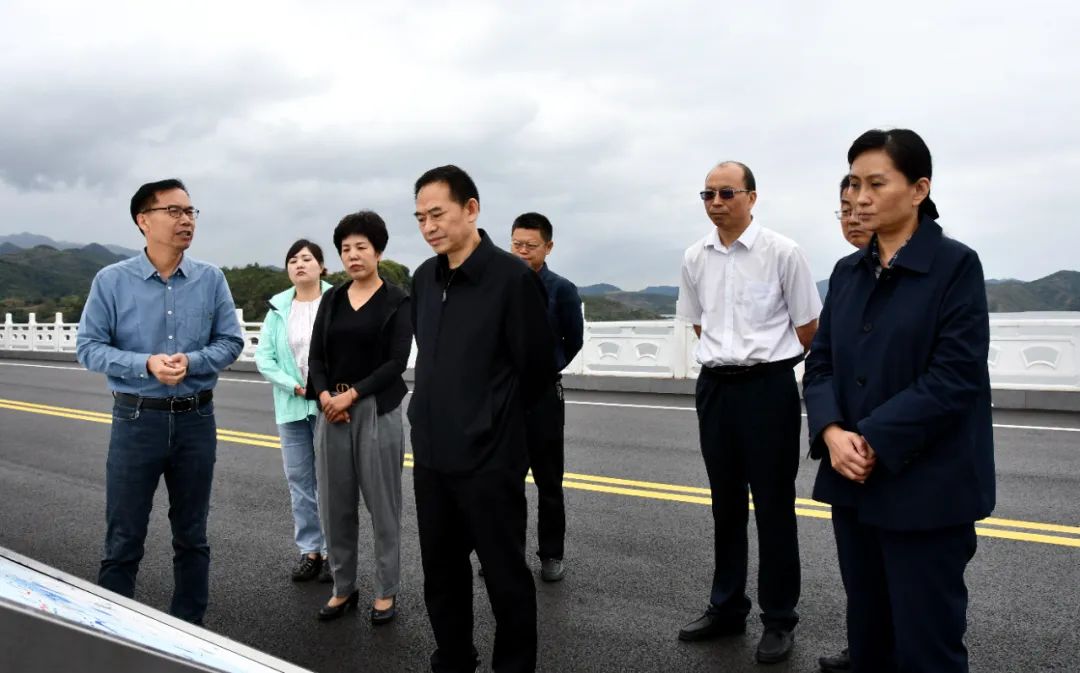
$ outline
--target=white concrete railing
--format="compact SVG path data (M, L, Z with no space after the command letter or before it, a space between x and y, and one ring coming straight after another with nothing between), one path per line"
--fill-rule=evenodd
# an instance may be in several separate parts
M1080 312L1048 312L1027 314L991 314L991 344L988 360L993 388L1017 390L1080 391ZM586 322L583 351L568 366L564 373L601 376L631 376L664 379L696 378L699 368L693 356L697 340L691 326L680 321L655 321ZM9 313L0 327L0 351L75 352L77 324L64 322L62 314L57 313L53 322L38 322L32 313L27 323L14 323ZM252 360L262 323L244 322L242 312L238 310L246 345L240 360ZM416 361L414 347L410 366Z

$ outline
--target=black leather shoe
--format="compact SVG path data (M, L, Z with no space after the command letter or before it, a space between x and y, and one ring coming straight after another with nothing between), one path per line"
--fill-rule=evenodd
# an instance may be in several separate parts
M359 590L354 590L345 601L335 606L324 605L318 612L318 619L321 621L328 621L336 619L344 615L347 610L356 608L358 604L359 594Z
M845 673L851 670L851 661L848 648L844 648L839 655L820 657L818 661L821 673Z
M718 637L739 635L744 634L746 629L745 620L733 621L716 616L706 612L702 617L686 625L679 631L678 638L683 641L699 641Z
M794 634L792 630L771 627L766 629L759 642L756 654L756 658L759 663L768 664L777 663L787 660L790 655L794 642Z
M312 580L318 576L323 565L323 560L319 555L313 558L304 553L300 560L291 572L291 579L295 582L303 582Z
M383 625L392 622L397 615L398 611L395 597L392 605L388 608L384 610L379 610L373 607L372 608L370 614L371 622L375 625Z
M554 582L561 581L565 575L565 568L561 559L551 559L541 559L541 579L545 582Z

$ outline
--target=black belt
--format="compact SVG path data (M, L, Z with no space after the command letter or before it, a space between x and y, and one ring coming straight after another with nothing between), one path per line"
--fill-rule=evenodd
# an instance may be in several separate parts
M718 379L729 380L756 378L774 372L782 370L790 370L802 360L804 356L801 355L779 361L759 363L752 365L723 365L715 367L702 366L701 373Z
M114 399L120 402L143 409L168 411L172 413L182 413L191 411L211 401L213 396L212 390L206 390L191 396L159 398L155 397L143 397L126 393L113 392Z

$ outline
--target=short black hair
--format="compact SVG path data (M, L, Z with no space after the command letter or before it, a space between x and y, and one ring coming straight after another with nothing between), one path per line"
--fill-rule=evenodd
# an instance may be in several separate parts
M133 222L137 223L137 215L156 204L158 193L175 189L180 189L189 194L185 185L178 179L172 178L144 184L138 189L131 199L130 204L130 212Z
M319 245L307 239L301 238L294 242L289 248L285 257L285 265L288 266L288 261L295 256L299 254L302 249L307 248L322 268L320 276L327 276L327 271L325 267L323 251Z
M885 152L899 172L905 176L910 185L922 178L932 179L932 157L927 145L917 133L909 129L894 128L889 130L872 129L859 136L850 147L847 156L849 166L864 152L881 149ZM940 217L936 206L929 195L920 203L918 211L919 216L927 216L936 221Z
M553 237L553 228L548 218L539 213L533 212L528 212L518 216L514 221L512 227L512 232L517 229L538 230L542 239L546 242L550 242Z
M442 182L448 185L451 199L455 202L464 207L470 199L475 199L479 205L479 196L477 188L473 180L463 169L451 164L437 167L427 171L416 181L414 189L414 200L418 195L420 190L425 186L432 183Z
M389 235L384 221L378 214L370 210L363 210L344 216L334 230L333 241L340 256L343 240L352 235L361 235L367 238L376 252L381 254L385 249L388 242Z
M842 180L840 184L840 193L842 199L845 192L849 188L850 184L850 174L844 175Z
M727 165L735 165L740 167L744 174L744 188L751 191L756 191L756 180L752 171L746 164L738 161L727 160L718 163L716 167Z

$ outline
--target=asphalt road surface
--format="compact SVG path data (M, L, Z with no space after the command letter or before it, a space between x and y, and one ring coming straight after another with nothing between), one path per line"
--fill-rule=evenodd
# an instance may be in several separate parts
M804 458L798 480L799 529L803 572L801 620L791 661L771 667L752 661L761 623L752 618L747 636L690 645L676 640L678 629L705 609L712 569L712 529L706 478L697 443L693 400L685 396L568 393L566 437L567 578L557 585L538 582L540 671L815 671L817 657L844 646L843 593L827 507L809 500L816 463ZM219 445L209 530L212 554L210 606L205 625L211 630L314 671L424 671L434 645L424 606L410 462L405 470L401 615L391 626L372 628L364 610L328 624L314 618L329 592L327 584L293 584L287 575L297 556L269 389L256 374L226 373L215 392ZM1080 609L1080 415L1001 411L995 414L999 502L993 518L979 525L979 549L966 574L971 595L968 642L973 672L1080 671L1080 631L1074 626ZM80 577L95 580L104 534L104 472L111 402L103 377L69 364L0 361L0 545ZM157 493L136 599L166 610L173 583L164 486ZM482 578L475 583L476 640L484 665L490 666L493 622ZM372 596L370 530L361 528L361 605ZM535 569L535 489L530 485L529 553ZM751 522L751 597L756 583L757 559Z

